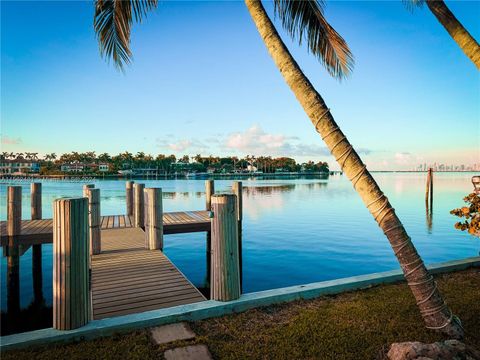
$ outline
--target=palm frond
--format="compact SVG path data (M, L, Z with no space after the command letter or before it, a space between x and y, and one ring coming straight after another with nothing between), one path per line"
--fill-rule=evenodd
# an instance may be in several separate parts
M424 6L425 0L402 0L402 1L404 5L409 11L413 12L415 8Z
M294 0L274 0L275 14L279 16L283 26L293 39L297 39L300 45L305 37L307 37L308 47L312 54L315 55L333 77L340 79L347 77L352 71L354 64L353 56L346 42L325 19L323 12L324 4L323 0L306 0L302 1Z
M153 9L157 7L157 0L97 0L95 5L94 28L99 42L100 52L102 56L113 60L115 65L122 70L125 64L129 64L132 54L130 48L130 37L133 20L139 22Z

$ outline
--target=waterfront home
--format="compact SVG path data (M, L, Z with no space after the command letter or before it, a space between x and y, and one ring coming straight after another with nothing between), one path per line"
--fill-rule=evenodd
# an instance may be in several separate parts
M91 172L97 170L98 166L97 164L86 164L78 162L75 162L71 163L63 163L59 169L63 172L74 173L87 172Z
M102 163L98 165L98 171L101 172L108 172L110 169L109 164L105 163Z
M40 163L36 160L30 160L19 157L15 159L4 159L0 160L0 174L6 174L17 175L24 174L39 173L40 167Z

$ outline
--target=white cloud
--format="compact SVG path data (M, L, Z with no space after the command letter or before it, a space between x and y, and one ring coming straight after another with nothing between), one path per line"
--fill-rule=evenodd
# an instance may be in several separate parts
M236 151L243 154L281 156L310 156L329 155L329 151L326 147L318 145L300 143L299 138L295 136L289 136L282 134L271 134L266 132L258 125L253 125L245 131L232 133L227 136L224 142L225 149Z
M6 145L16 145L22 143L22 142L21 138L13 138L6 136L2 136L1 139L1 144Z
M202 142L198 140L194 139L183 139L177 140L164 138L162 139L158 138L157 141L157 146L164 150L169 150L178 153L190 153L207 151L209 147Z
M182 140L176 143L172 143L168 144L168 147L170 150L177 151L181 152L186 150L190 148L192 144L193 143L189 140Z
M396 152L394 156L395 162L400 165L404 165L411 164L414 159L411 153L407 152Z
M157 139L157 146L163 151L170 151L180 154L194 154L199 153L203 154L208 153L222 155L236 155L243 156L247 155L280 157L278 156L316 158L323 156L330 156L330 152L319 137L317 143L304 143L298 136L294 136L278 133L267 133L259 124L255 124L245 130L234 132L226 135L220 134L214 134L202 139L196 138L190 138L178 139L173 136L166 135ZM368 155L373 152L365 148L360 148L356 151L361 154Z

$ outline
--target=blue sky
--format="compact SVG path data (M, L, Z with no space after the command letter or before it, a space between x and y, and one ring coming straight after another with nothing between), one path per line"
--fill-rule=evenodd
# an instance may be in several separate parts
M273 63L251 20L243 2L165 2L141 24L135 24L132 35L133 62L124 75L101 58L93 29L93 6L92 2L64 1L47 2L1 1L1 117L2 151L31 151L43 154L51 152L90 151L116 153L127 150L133 152L188 154L292 156L298 160L310 159L334 162ZM400 1L327 1L326 15L330 22L347 41L355 55L356 65L351 77L342 83L332 79L305 47L299 47L281 30L281 35L306 74L324 98L340 126L371 169L409 169L419 163L480 163L480 76L476 69L426 7L410 13ZM480 2L446 1L449 7L475 38L480 39ZM265 5L273 16L271 3Z

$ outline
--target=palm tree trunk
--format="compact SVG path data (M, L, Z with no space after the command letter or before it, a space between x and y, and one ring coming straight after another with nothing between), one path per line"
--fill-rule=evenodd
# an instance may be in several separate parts
M344 172L387 237L399 262L425 322L428 328L441 330L456 338L462 338L463 330L457 318L453 316L439 292L433 279L429 273L391 205L359 157L335 122L323 99L303 73L289 52L268 16L260 0L245 0L246 5L257 28L269 52L281 73L324 141Z
M443 0L427 0L426 3L431 11L447 31L462 50L470 59L474 63L479 70L480 68L480 47L476 40L471 35L463 26L449 9Z

